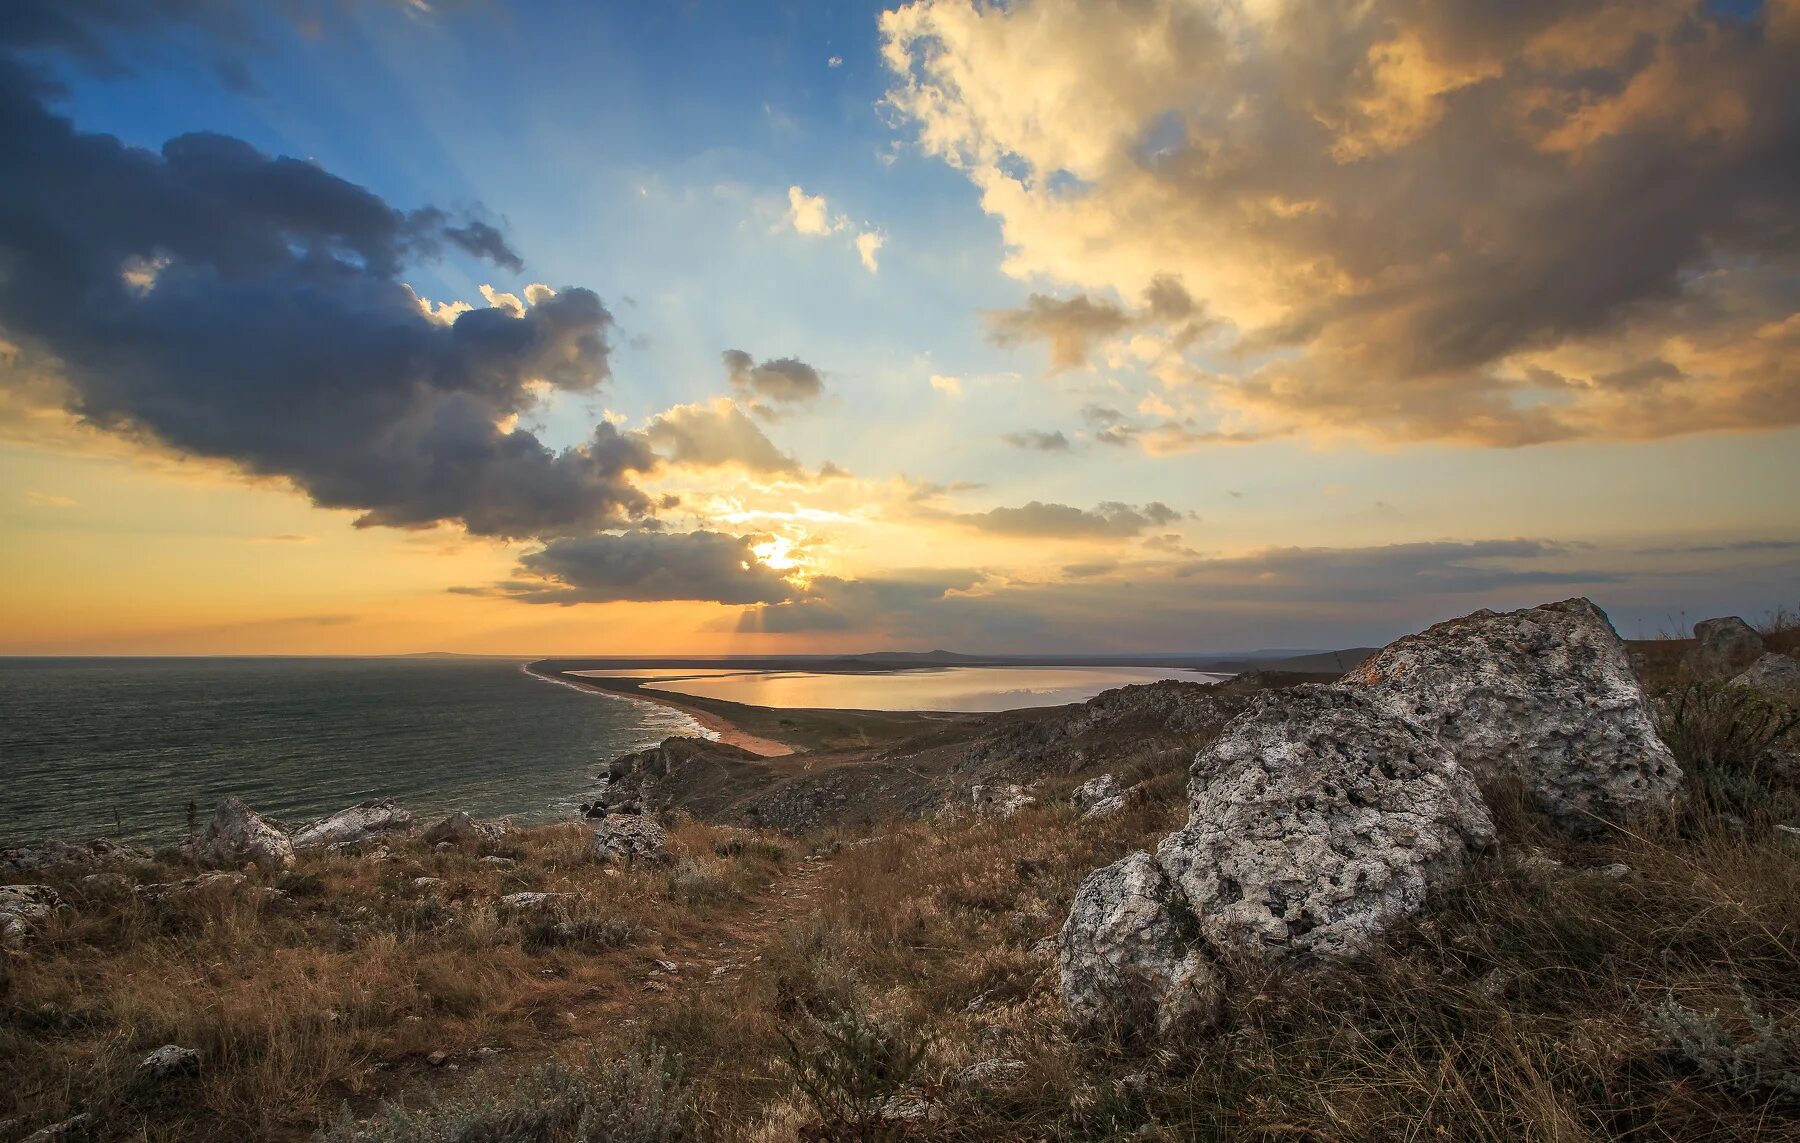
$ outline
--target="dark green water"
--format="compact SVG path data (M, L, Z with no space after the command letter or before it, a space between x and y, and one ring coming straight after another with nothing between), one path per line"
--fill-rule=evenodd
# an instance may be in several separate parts
M161 843L185 836L187 802L199 803L203 817L219 799L235 792L261 813L295 824L367 798L392 797L419 815L465 809L477 816L533 821L569 816L594 786L595 765L673 734L695 733L693 724L676 712L550 683L523 673L518 662L493 660L211 658L207 659L0 659L0 845L58 834L73 841L103 835Z

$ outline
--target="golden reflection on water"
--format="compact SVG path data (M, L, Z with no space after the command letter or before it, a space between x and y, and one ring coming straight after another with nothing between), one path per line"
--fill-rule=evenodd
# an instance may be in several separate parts
M1175 668L1131 667L946 667L863 674L780 671L731 673L702 671L616 672L631 677L659 677L664 681L647 683L645 688L767 707L982 712L1080 702L1114 687L1171 679L1205 683L1229 677Z

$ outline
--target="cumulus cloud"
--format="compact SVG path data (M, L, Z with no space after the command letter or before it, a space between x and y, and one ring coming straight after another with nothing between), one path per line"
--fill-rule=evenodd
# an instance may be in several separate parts
M1025 430L1002 434L1001 440L1021 449L1050 452L1066 452L1070 450L1070 443L1066 435L1060 431Z
M812 366L794 357L766 360L759 364L745 351L729 348L721 355L730 387L742 398L753 403L767 401L782 405L799 405L814 402L823 392L823 382L819 372Z
M950 375L930 374L929 381L931 388L953 398L961 398L964 394L964 384L961 378Z
M1791 240L1800 155L1800 3L1772 0L1743 12L1688 0L1597 0L1507 5L1281 0L1251 6L1219 0L1024 0L1006 5L920 0L881 17L892 107L916 127L919 145L964 171L1004 230L1010 273L1067 282L1083 291L1062 299L1042 296L992 322L997 339L1048 341L1053 365L1070 368L1141 315L1105 299L1142 296L1167 275L1234 337L1235 373L1194 372L1220 412L1245 417L1249 429L1517 445L1571 438L1635 438L1800 424L1800 248Z
M807 195L799 185L791 185L787 193L789 206L787 220L796 232L804 235L825 236L842 229L848 222L841 216L834 216L824 195Z
M808 586L805 594L789 601L746 609L737 620L738 631L774 634L853 630L864 631L904 630L911 619L928 615L954 592L966 591L984 579L982 572L966 569L909 569L866 578L817 577Z
M1149 529L1166 525L1180 518L1180 514L1162 503L1153 501L1141 507L1115 502L1104 502L1091 511L1057 503L1033 501L1018 507L998 507L982 513L957 514L951 517L957 522L980 531L1003 536L1066 539L1123 539L1136 536Z
M666 601L706 601L736 605L779 602L791 598L796 590L780 573L759 561L753 547L765 537L733 535L705 530L686 533L643 531L555 539L521 557L515 578L487 588L459 589L462 593L496 595L528 603L559 604Z
M1081 292L1064 299L1033 293L1022 308L985 312L991 341L1006 348L1038 340L1048 344L1052 369L1076 368L1088 364L1099 345L1133 330L1159 330L1162 335L1146 342L1144 348L1160 352L1186 348L1215 326L1177 278L1159 274L1143 291L1143 304L1134 310Z
M672 463L702 468L737 467L754 474L800 476L803 471L797 459L781 451L731 399L721 397L708 404L698 403L676 406L653 418L641 433L641 438Z
M861 232L857 235L854 244L860 260L865 268L871 273L877 273L879 268L877 255L886 242L885 235L878 231L869 230Z
M0 374L0 389L32 387L39 367L55 371L66 411L101 429L290 481L320 506L358 510L361 524L411 527L451 520L478 534L513 537L570 533L639 518L653 507L631 478L657 465L648 447L602 424L578 446L556 450L513 424L546 387L585 394L608 377L612 316L591 290L573 288L478 309L431 313L400 278L406 266L453 246L511 268L519 259L489 225L429 208L407 212L307 161L266 155L241 140L214 134L183 134L153 152L80 130L44 106L45 91L13 55L0 60L0 216L0 331L21 353Z

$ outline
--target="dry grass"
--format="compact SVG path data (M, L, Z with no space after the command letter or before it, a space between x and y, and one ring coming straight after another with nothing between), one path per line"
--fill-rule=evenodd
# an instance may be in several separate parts
M293 871L156 902L129 890L84 887L78 871L44 877L74 906L50 921L32 952L0 961L0 1119L36 1128L82 1111L94 1117L97 1137L155 1140L300 1136L338 1105L401 1086L433 1051L464 1057L478 1049L536 1048L569 1035L568 1012L615 993L651 952L698 931L777 872L787 853L779 843L726 846L738 833L688 822L671 831L676 864L609 875L587 853L591 832L575 825L526 830L507 845L511 866L484 865L475 854L435 852L417 842L395 841L385 862L343 857L303 858ZM150 1083L135 1074L142 1056L166 1042L199 1049L204 1065L192 1078ZM494 903L499 895L528 890L562 894L548 910L510 911ZM171 857L141 880L172 882L197 872ZM416 888L417 877L438 877L444 884Z

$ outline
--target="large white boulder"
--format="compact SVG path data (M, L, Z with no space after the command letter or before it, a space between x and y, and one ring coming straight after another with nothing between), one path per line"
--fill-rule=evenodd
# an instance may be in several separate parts
M202 835L194 846L195 858L205 863L221 866L239 866L252 862L266 868L284 868L292 865L294 860L293 844L286 834L267 823L236 796L230 796L220 803Z
M1630 668L1624 646L1603 612L1584 598L1500 614L1485 609L1395 641L1344 677L1379 703L1433 732L1458 762L1485 781L1517 780L1540 809L1563 825L1585 826L1595 817L1617 819L1672 803L1681 779L1680 767L1656 733L1644 691Z
M594 848L596 856L603 861L663 860L668 857L666 831L649 816L638 814L610 814L601 821L594 832Z
M303 826L294 832L291 842L295 851L302 852L355 842L410 828L413 819L411 813L389 799L367 801L341 810Z
M1192 933L1183 933L1171 904L1172 886L1155 858L1141 850L1090 874L1079 888L1058 939L1061 993L1072 1018L1086 1030L1126 1033L1154 1030L1165 1033L1209 1023L1217 1014L1221 989L1210 956L1194 943Z
M1346 956L1363 951L1397 921L1421 909L1434 891L1459 879L1470 855L1493 842L1492 823L1478 787L1429 731L1397 717L1362 691L1340 686L1306 686L1262 696L1198 757L1191 772L1189 823L1158 846L1157 859L1195 917L1200 934L1212 947L1274 955Z
M1750 688L1791 706L1800 708L1800 660L1779 653L1767 653L1762 655L1748 668L1731 680L1732 685Z

